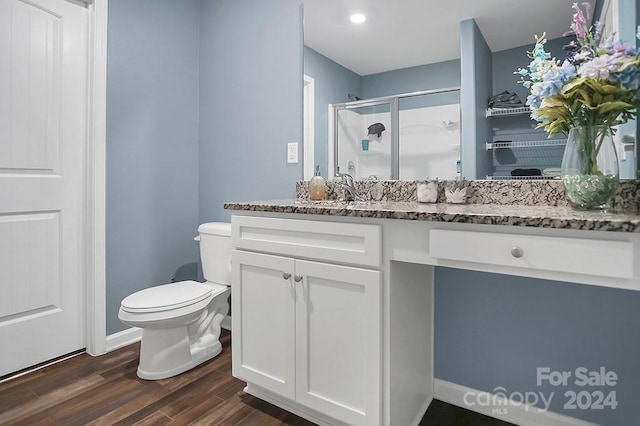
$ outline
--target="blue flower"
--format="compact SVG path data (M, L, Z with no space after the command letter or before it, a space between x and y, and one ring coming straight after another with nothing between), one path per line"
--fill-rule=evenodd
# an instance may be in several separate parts
M538 96L544 98L555 95L561 92L565 83L576 77L576 70L569 62L565 62L562 67L554 67L548 70L543 76L543 80L539 85L537 92Z
M640 71L637 67L629 66L624 69L620 72L610 73L610 79L614 81L618 81L622 89L629 90L638 90L640 87Z
M585 13L574 3L575 14L571 27L571 35L576 38L565 46L566 58L562 64L544 50L545 34L541 37L535 36L536 43L531 52L527 52L531 61L526 69L519 69L514 73L520 75L520 83L530 91L526 104L531 108L531 117L549 132L550 136L557 133L568 131L569 127L578 123L594 123L608 125L618 122L624 122L635 114L635 110L640 104L640 51L631 44L610 38L606 40L601 39L602 26L598 22L589 28L590 8L584 3ZM596 103L596 107L607 104L607 108L596 108L590 103ZM610 85L619 86L621 90L611 90ZM640 25L636 35L640 40Z
M532 110L537 109L539 108L541 104L541 100L538 96L533 94L529 94L527 98L526 104L529 105Z
M558 94L562 88L562 84L560 80L556 79L552 80L543 81L539 86L539 96L544 98ZM548 76L545 76L545 80L546 78Z

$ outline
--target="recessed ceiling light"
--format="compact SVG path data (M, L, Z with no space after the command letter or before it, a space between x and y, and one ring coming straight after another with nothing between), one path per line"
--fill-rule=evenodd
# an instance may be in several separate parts
M351 22L358 24L363 22L367 19L366 18L363 14L357 13L352 15L351 16L350 18Z

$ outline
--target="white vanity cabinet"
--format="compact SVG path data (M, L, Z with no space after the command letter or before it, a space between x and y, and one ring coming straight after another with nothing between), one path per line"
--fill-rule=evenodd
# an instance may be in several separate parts
M303 409L306 416L324 424L380 425L381 409L381 295L380 248L380 228L376 225L339 224L312 221L253 217L235 217L232 221L234 249L232 255L233 282L232 291L233 375L249 383L246 391L295 412Z
M300 212L300 202L291 202L267 211L252 210L258 203L232 213L233 275L232 292L233 374L247 382L247 392L321 425L419 426L430 403L434 398L493 417L495 405L469 405L469 397L485 391L434 378L434 296L435 266L640 291L640 232L602 232L611 229L636 229L638 219L634 216L607 216L561 210L542 221L534 206L502 206L503 215L511 217L514 226L499 226L501 206L416 206L417 214L433 208L433 219L396 220L412 216L403 203L393 212L386 203L376 210L368 203L360 209L356 204L322 216L322 208L313 204L310 212ZM574 418L510 402L498 393L490 396L502 407L508 407L508 415L499 418L517 424L554 425L577 425Z

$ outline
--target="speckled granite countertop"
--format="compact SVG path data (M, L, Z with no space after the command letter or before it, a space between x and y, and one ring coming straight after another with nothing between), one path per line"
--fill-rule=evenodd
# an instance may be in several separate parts
M343 196L342 191L337 191L333 182L328 182L326 201L309 201L308 184L302 181L296 183L296 199L286 200L226 203L224 208L234 210L341 216L480 224L625 232L640 232L640 181L622 181L612 202L613 212L605 213L598 211L580 211L572 209L565 198L562 182L558 180L524 181L466 181L467 191L466 204L445 204L444 189L448 181L439 181L438 204L424 204L416 202L417 181L395 181L355 182L357 191L370 201L346 203L338 200Z
M441 222L463 223L567 229L626 232L640 232L640 213L605 213L597 211L578 211L566 206L477 204L424 204L413 201L374 201L345 203L338 201L312 201L297 199L226 203L223 208L231 210L324 215L392 219L419 220Z

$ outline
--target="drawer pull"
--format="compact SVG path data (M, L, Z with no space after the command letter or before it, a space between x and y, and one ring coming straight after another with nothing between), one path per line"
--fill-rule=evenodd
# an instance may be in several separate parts
M283 275L283 279L287 280L291 277L291 273L284 272Z
M297 273L294 277L294 281L297 282L303 281L302 280L302 276L298 274Z
M516 258L521 258L524 254L524 252L522 248L517 246L515 246L511 248L511 255Z

